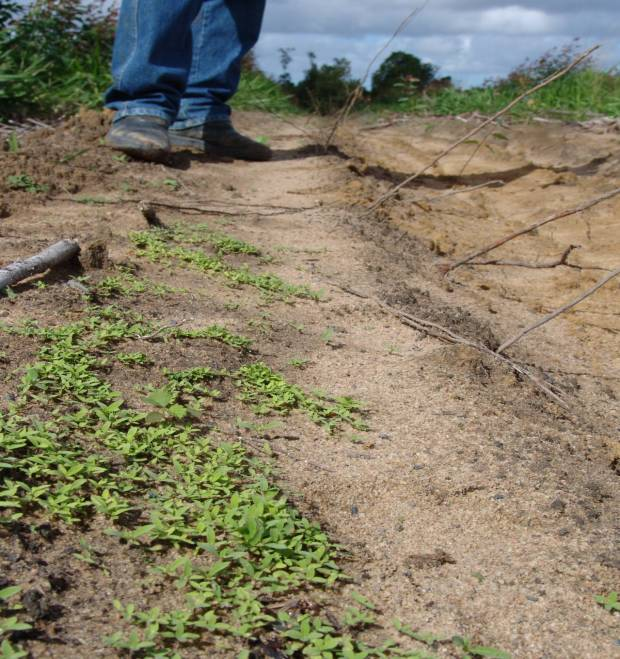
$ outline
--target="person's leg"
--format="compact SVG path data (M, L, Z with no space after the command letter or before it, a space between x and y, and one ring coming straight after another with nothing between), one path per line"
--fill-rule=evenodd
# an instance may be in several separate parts
M240 78L242 58L255 44L259 37L266 0L204 0L201 10L192 27L193 43L192 63L188 83L182 98L178 115L169 132L171 145L195 148L215 155L252 160L268 160L271 156L271 149L236 132L230 122L230 109L227 102L237 90Z
M112 64L113 84L106 94L106 107L117 111L116 121L128 116L149 116L158 117L170 123L176 118L181 97L186 86L192 55L192 43L191 26L200 10L203 0L122 0L115 42Z
M189 79L182 98L178 115L172 128L176 130L197 126L209 121L222 121L229 119L230 111L227 102L237 90L240 78L242 59L258 41L265 7L265 0L203 0L202 7L192 26L193 55Z

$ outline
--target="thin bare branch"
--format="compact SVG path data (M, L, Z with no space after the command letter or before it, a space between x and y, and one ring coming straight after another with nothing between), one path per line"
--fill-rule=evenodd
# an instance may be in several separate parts
M594 286L589 289L574 300L566 304L518 333L513 337L503 343L496 351L498 355L503 352L531 332L559 316L589 297L614 278L620 275L620 267L607 275Z
M457 190L454 190L431 197L426 197L421 199L417 199L416 201L431 202L436 202L455 195L463 194L489 187L500 187L504 186L504 181L498 179Z
M369 214L388 200L393 197L403 188L437 165L437 163L459 146L470 139L509 111L524 99L568 73L592 55L600 46L596 45L579 56L571 63L559 71L549 76L544 80L525 92L521 94L499 111L445 149L429 163L381 196L370 206L366 214Z
M389 47L397 36L407 27L414 17L424 9L427 3L423 3L422 7L418 7L411 11L402 21L388 40L375 55L370 61L364 74L357 87L352 91L344 105L340 111L324 144L325 149L329 148L339 128L347 119L353 108L359 99L363 94L364 87L370 75L371 70L379 58Z
M417 330L436 337L447 342L469 346L488 356L498 360L529 380L539 389L564 408L568 408L567 402L539 378L526 368L506 357L475 341L465 338L438 324L408 314L377 300L379 306L388 312L400 318L403 323Z
M466 256L451 264L444 265L441 269L445 273L449 272L471 261L476 258L493 250L516 238L552 222L580 213L620 194L620 187L596 197L576 207L564 210L553 214L522 229L518 230L487 245L482 248L478 249Z
M579 247L575 245L569 245L560 256L556 260L538 263L529 263L517 261L496 259L495 260L481 261L471 261L466 265L477 266L492 266L490 265L519 267L533 269L542 269L553 268L564 265L568 267L582 268L579 266L574 266L568 263L567 259L571 252Z

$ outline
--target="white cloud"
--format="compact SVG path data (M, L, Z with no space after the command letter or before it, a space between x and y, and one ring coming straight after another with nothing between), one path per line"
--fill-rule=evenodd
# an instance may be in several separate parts
M515 5L504 7L496 7L482 11L478 23L478 32L497 32L509 34L522 33L528 34L537 33L547 33L553 30L555 21L546 12L536 9L530 9Z
M440 66L442 75L451 75L462 84L477 84L488 78L504 75L526 58L541 54L549 48L566 44L575 37L582 37L585 45L602 41L604 48L598 60L607 67L620 64L620 2L615 0L576 0L431 0L392 46L391 50L404 49ZM408 0L325 0L269 0L263 36L256 50L260 62L267 72L277 76L280 72L278 47L292 47L296 49L291 71L298 78L307 66L306 52L310 50L316 52L320 62L330 62L334 57L345 56L352 61L355 75L361 76L369 61L385 42L400 22L417 4Z

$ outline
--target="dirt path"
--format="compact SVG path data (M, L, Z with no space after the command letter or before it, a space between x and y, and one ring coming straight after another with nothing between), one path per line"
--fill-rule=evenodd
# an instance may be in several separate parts
M240 126L269 137L277 156L269 164L215 163L181 153L171 167L124 162L97 146L103 127L98 117L88 114L55 137L43 135L20 155L5 154L1 176L27 174L37 184L51 186L48 201L22 190L6 193L0 231L2 263L27 254L61 237L75 237L87 248L82 259L90 287L125 264L138 276L174 287L175 293L134 295L128 306L162 326L200 327L215 322L252 339L259 358L306 392L317 389L362 400L368 406L368 432L346 427L331 436L298 413L284 419L285 426L257 427L263 422L233 400L213 414L220 432L259 451L266 440L277 459L278 482L303 513L320 524L348 553L344 566L355 582L339 592L343 601L355 589L376 605L380 627L367 637L381 637L394 619L444 639L459 635L523 658L592 658L620 656L619 616L605 611L593 598L620 589L618 494L620 409L619 282L613 282L581 307L518 344L511 354L540 368L564 390L571 407L565 411L510 370L469 347L450 345L411 329L380 307L377 299L493 347L524 324L589 287L603 272L587 268L617 268L620 198L509 247L499 256L533 262L553 258L569 244L581 244L570 261L581 268L463 268L445 281L433 266L447 256L460 255L534 217L567 207L618 185L618 138L547 127L502 127L461 175L468 152L461 152L372 218L362 218L358 209L466 129L458 122L417 120L382 131L348 130L336 154L319 155L295 129L265 116L243 115ZM138 589L139 569L91 527L85 535L98 538L108 574L98 576L66 558L67 547L78 538L65 528L61 539L27 543L22 537L4 540L0 570L49 596L49 568L69 570L72 587L51 593L65 613L52 623L42 615L39 624L58 644L35 639L27 642L33 657L116 656L98 640L117 615L108 603L124 589L150 602L158 593ZM257 264L248 254L233 254L231 263L273 273L287 282L324 291L321 300L266 300L250 287L231 288L215 276L140 259L127 233L149 229L136 203L95 204L100 199L148 199L174 206L210 207L210 213L157 207L161 223L203 223L258 247L270 257ZM66 285L67 272L45 278L46 287L21 286L13 300L2 300L1 320L11 326L28 318L69 323L85 314L81 292ZM237 357L200 347L177 353L156 343L154 359L169 367L189 367L210 358L231 369ZM33 359L34 345L7 336L3 350L8 374ZM505 186L416 204L411 200L495 178L504 179ZM110 378L132 398L127 373L112 371ZM432 650L438 656L462 656L453 645L439 643ZM10 396L16 381L9 377L1 392ZM257 649L255 656L281 656Z

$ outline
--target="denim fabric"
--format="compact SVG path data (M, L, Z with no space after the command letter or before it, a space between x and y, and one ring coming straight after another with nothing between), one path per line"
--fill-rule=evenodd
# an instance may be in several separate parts
M117 111L115 121L129 115L149 115L164 118L176 129L189 128L206 122L227 120L231 112L227 102L236 91L239 83L242 58L255 44L259 36L266 0L122 0L112 65L113 84L106 94L106 106Z

